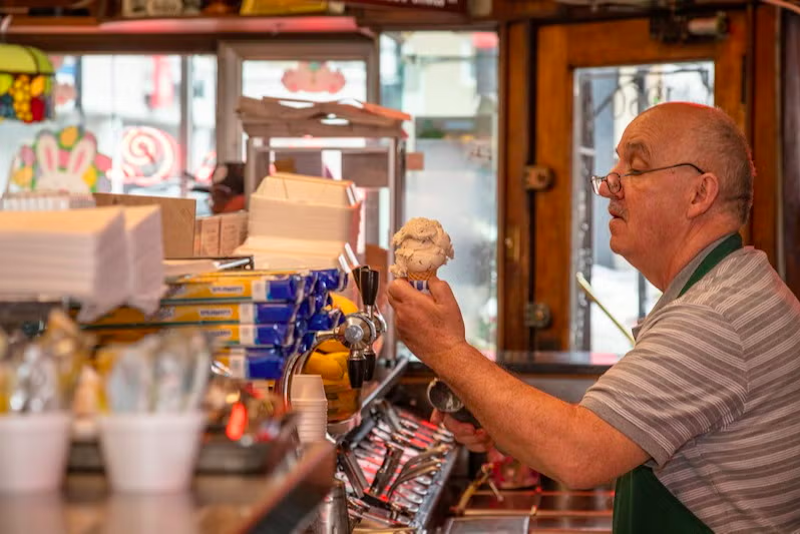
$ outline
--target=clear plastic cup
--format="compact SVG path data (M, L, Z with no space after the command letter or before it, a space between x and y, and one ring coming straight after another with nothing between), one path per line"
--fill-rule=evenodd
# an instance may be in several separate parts
M121 492L148 493L161 493L185 491L190 487L206 421L205 413L199 411L186 413L142 414L115 414L100 418L101 444L106 470L112 489Z
M56 491L62 483L66 468L70 434L71 414L64 412L54 412L20 415L0 415L0 493L24 493Z

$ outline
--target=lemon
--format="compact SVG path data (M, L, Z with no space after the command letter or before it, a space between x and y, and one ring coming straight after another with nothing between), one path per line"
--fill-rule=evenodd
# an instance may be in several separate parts
M343 344L336 340L329 340L322 343L317 347L317 351L325 353L335 353L349 350Z
M359 311L358 307L354 302L347 298L339 294L335 293L330 294L333 304L331 305L335 308L339 309L346 315L357 312Z
M33 79L30 85L30 92L33 97L37 97L42 94L45 90L45 76L38 76Z
M309 358L304 366L303 373L308 374L314 374L322 376L323 381L338 381L342 379L344 374L342 368L337 361L324 354L315 351Z

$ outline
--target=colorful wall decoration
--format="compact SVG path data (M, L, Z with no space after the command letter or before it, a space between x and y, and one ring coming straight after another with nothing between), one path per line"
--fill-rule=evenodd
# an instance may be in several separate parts
M171 178L176 177L180 174L177 141L169 134L160 129L144 126L126 128L122 135L122 139L118 146L118 151L113 160L113 167L110 174L114 183L120 183L142 187L148 187L160 184Z
M333 94L340 92L344 87L346 83L345 77L340 70L333 71L326 62L299 62L297 69L290 69L285 72L282 78L282 83L290 92L310 92L314 93L325 92Z
M54 134L47 130L40 132L32 145L23 145L12 163L11 176L8 187L12 191L66 191L75 193L108 192L111 188L106 175L112 164L109 157L97 153L97 142L95 136L78 126L69 126Z
M36 48L0 43L0 121L6 119L22 121L28 123L43 121L52 116L53 110L52 96L54 69L47 56Z

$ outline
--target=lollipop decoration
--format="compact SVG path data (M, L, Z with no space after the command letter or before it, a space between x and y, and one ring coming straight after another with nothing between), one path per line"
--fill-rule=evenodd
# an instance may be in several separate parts
M119 146L119 152L113 163L113 170L114 180L119 180L128 185L136 185L142 187L148 187L160 184L177 174L178 170L177 145L174 139L168 133L156 128L142 126L128 128L124 133Z

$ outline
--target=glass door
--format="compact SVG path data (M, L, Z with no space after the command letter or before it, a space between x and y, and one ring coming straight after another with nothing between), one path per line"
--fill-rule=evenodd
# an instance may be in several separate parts
M573 280L580 273L589 283L597 300L629 331L650 311L660 296L660 292L623 258L611 251L607 200L593 194L587 186L592 175L605 175L616 164L615 148L628 124L636 115L661 102L686 101L714 106L714 61L665 63L625 66L579 68L574 73L573 157L572 172L573 189L572 254ZM596 303L591 302L584 291L573 285L571 292L570 319L570 348L577 350L623 354L631 348L631 343Z
M589 282L594 294L627 333L652 307L660 295L635 269L609 249L607 201L592 194L588 178L593 174L605 174L615 165L615 147L628 123L645 109L665 101L688 101L720 107L744 127L744 99L742 93L742 69L745 45L743 16L731 15L728 34L720 39L684 44L665 44L651 37L649 21L635 20L546 27L538 30L535 137L535 165L549 169L554 177L550 187L532 192L530 227L531 256L530 283L533 306L550 313L549 321L533 331L533 346L538 349L587 351L622 355L632 347L627 337L586 294L577 281L579 274Z

